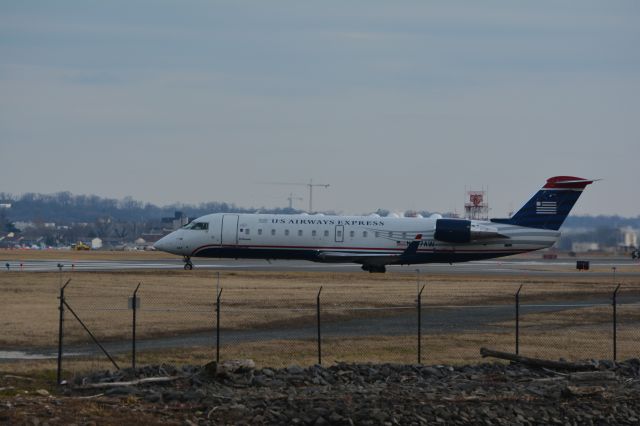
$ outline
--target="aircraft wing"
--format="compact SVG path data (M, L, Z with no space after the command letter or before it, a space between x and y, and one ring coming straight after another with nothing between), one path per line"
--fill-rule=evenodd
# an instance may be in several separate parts
M415 255L419 246L423 234L417 234L415 238L402 253L395 254L383 253L363 253L349 252L327 251L318 251L318 258L326 262L351 262L365 264L383 265L397 262L404 257Z

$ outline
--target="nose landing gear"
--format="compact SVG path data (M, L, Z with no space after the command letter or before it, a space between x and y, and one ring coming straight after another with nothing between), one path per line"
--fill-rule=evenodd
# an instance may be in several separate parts
M185 270L192 270L193 268L193 264L191 261L189 256L184 256L183 260L185 264L184 267Z

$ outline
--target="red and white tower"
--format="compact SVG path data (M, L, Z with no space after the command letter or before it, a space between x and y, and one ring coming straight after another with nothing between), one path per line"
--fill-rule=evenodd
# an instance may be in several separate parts
M470 190L466 192L468 202L466 202L464 206L465 212L465 218L472 220L488 220L489 208L487 196L486 191L482 190L480 191Z

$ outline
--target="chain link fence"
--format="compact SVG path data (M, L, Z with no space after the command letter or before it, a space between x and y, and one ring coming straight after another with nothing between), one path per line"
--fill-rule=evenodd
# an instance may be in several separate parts
M624 284L617 291L614 316L613 294L616 287L610 284L566 287L561 283L526 283L520 287L512 282L434 283L417 282L388 286L381 282L336 284L314 281L292 285L273 282L264 284L257 280L246 283L229 282L214 277L204 285L184 289L180 277L162 282L109 283L98 292L95 283L70 282L61 293L61 380L85 371L161 364L204 363L214 360L249 358L264 366L308 365L316 363L331 364L341 362L456 364L481 362L479 347L549 359L614 359L623 359L640 356L640 285Z

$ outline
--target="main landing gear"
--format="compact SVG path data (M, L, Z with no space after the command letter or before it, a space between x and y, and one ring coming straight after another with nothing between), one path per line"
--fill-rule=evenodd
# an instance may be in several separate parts
M385 265L381 265L363 264L362 269L371 273L385 273L386 269Z
M189 256L184 256L183 260L185 264L184 267L185 270L192 270L193 268L193 264L191 261Z

